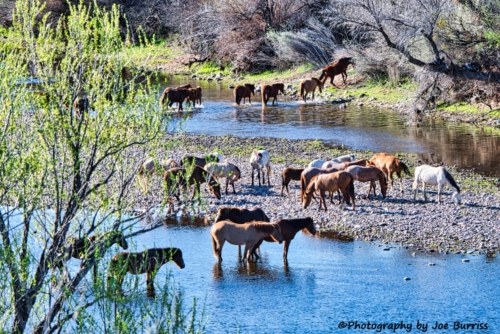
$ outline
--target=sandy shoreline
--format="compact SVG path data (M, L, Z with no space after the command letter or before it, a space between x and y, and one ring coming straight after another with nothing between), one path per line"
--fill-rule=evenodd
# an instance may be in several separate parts
M228 195L223 194L222 199L218 200L203 190L203 196L207 213L207 221L211 222L219 206L261 207L273 221L284 218L312 217L319 229L339 232L345 236L350 236L357 240L374 241L386 243L394 243L404 246L413 246L421 250L433 252L470 253L491 254L500 248L500 198L495 179L486 178L469 171L459 171L455 168L447 167L461 188L462 204L458 207L452 202L450 189L444 189L443 204L437 204L437 191L435 187L428 187L428 202L424 202L422 194L417 193L417 201L413 201L412 185L413 179L405 175L403 187L405 192L401 195L399 181L395 181L395 189L389 188L386 199L383 200L377 183L377 198L370 200L365 199L369 183L355 183L356 199L356 211L349 205L342 212L337 204L332 205L327 200L328 212L318 211L318 204L313 203L304 211L299 200L299 184L295 180L290 183L290 196L281 197L281 171L287 167L303 168L308 162L318 158L324 159L355 152L358 158L370 158L374 152L325 147L317 141L305 140L291 140L272 138L249 138L179 135L165 135L165 141L175 140L175 145L171 150L162 154L179 159L183 154L189 153L201 156L215 150L221 152L228 161L237 165L242 170L242 178L236 184L237 195L232 194L231 187ZM260 148L269 150L272 162L271 188L266 185L251 187L251 171L249 161L250 153L253 148ZM164 195L160 176L156 176L150 181L151 189L146 197L136 189L139 207L161 202ZM405 155L400 157L412 170L418 165L415 155Z

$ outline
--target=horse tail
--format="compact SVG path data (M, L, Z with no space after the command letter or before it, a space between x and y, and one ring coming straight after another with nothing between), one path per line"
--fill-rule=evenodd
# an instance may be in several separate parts
M348 188L348 193L351 198L353 200L353 204L354 206L355 196L354 179L355 178L351 176L350 183L349 181Z
M300 190L301 202L303 202L303 197L306 190L306 181L304 176L302 175L301 174L300 183Z
M241 101L242 96L241 98L240 94L239 89L236 89L235 92L235 102L239 105Z
M326 74L326 71L324 70L322 70L322 72L319 78L320 82Z
M212 240L213 252L215 257L218 258L218 250L217 243L214 237L212 235Z
M300 98L303 99L304 89L304 85L302 82L300 85Z
M163 108L165 100L166 100L167 96L168 95L164 92L161 97L160 100L160 107Z
M445 175L446 179L450 184L453 188L455 188L458 193L460 193L460 189L459 187L452 176L447 170L443 168L443 171Z
M398 167L400 166L402 170L406 175L411 176L412 176L412 175L408 167L408 166L398 159L396 162L396 163Z

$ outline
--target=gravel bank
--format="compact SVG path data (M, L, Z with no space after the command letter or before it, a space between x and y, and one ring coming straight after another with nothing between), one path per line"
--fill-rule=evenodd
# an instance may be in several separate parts
M386 200L381 197L377 183L377 198L370 200L365 199L369 183L355 183L356 195L356 211L349 206L342 211L338 205L328 203L328 212L318 211L318 204L313 203L304 211L299 200L299 184L295 180L290 183L290 196L281 197L281 171L287 167L303 168L308 162L318 158L325 159L348 153L355 153L360 158L370 158L374 152L366 151L356 151L339 148L326 148L318 141L304 141L267 138L244 138L178 135L174 136L166 135L165 141L174 140L174 148L159 155L172 156L177 159L187 153L195 154L201 156L215 150L221 152L228 161L237 165L242 170L242 178L236 184L237 194L223 194L221 201L203 191L207 214L207 219L211 221L220 206L260 207L273 219L303 217L309 216L313 218L318 227L326 232L335 231L346 237L352 237L359 240L395 243L405 246L414 246L421 250L433 252L472 253L484 253L491 254L500 248L500 201L497 179L486 178L469 171L459 171L455 168L447 167L461 188L462 192L462 203L459 207L453 204L450 189L445 189L443 196L443 204L437 205L437 188L428 186L428 202L424 202L421 192L417 196L417 201L413 201L413 195L411 191L412 179L406 176L403 184L404 192L401 196L399 180L395 182L395 189L389 188ZM253 148L268 149L272 159L271 187L265 185L251 187L250 153ZM138 190L137 195L143 206L161 202L163 195L160 179L156 177L151 181L150 194L146 197ZM413 169L419 164L415 156L411 155L398 156Z

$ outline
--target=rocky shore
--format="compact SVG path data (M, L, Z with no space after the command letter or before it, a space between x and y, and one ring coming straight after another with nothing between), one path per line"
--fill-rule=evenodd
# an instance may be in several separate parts
M356 211L349 205L342 212L335 199L333 205L327 201L328 212L318 211L318 204L313 202L307 209L303 209L299 199L299 185L297 181L290 182L290 195L281 196L281 173L285 167L303 168L314 159L330 159L342 154L355 153L358 158L370 158L374 152L348 150L340 148L327 148L318 141L268 138L247 138L182 135L165 135L165 142L174 143L169 151L162 152L159 156L179 158L188 153L201 156L214 151L221 152L228 161L237 165L241 169L242 177L236 184L237 195L230 190L220 201L203 190L204 208L207 222L211 222L220 206L261 207L272 220L311 216L322 233L335 232L340 238L373 241L414 248L420 251L454 253L478 253L494 257L500 246L500 194L498 190L497 179L487 178L469 171L459 171L455 168L447 166L461 188L462 202L460 206L452 202L450 189L445 189L442 205L437 204L437 188L428 186L428 202L424 202L420 191L417 195L417 200L413 201L412 178L405 176L403 185L404 193L400 194L400 182L395 180L393 189L389 188L386 199L382 199L377 182L377 197L370 200L365 199L369 183L355 182L356 200ZM271 186L264 185L251 187L250 152L255 148L268 150L272 160ZM136 190L139 201L144 207L163 201L164 195L159 175L150 180L151 187L147 196ZM398 155L413 170L419 163L415 155Z

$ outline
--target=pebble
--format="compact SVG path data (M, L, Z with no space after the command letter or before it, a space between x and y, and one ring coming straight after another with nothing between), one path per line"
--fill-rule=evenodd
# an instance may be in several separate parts
M404 277L404 280L407 281L411 280L412 279L408 277Z
M463 264L464 263L469 262L471 261L468 259L462 259Z
M435 263L431 263L433 262L429 263L428 262L428 266L435 266Z

